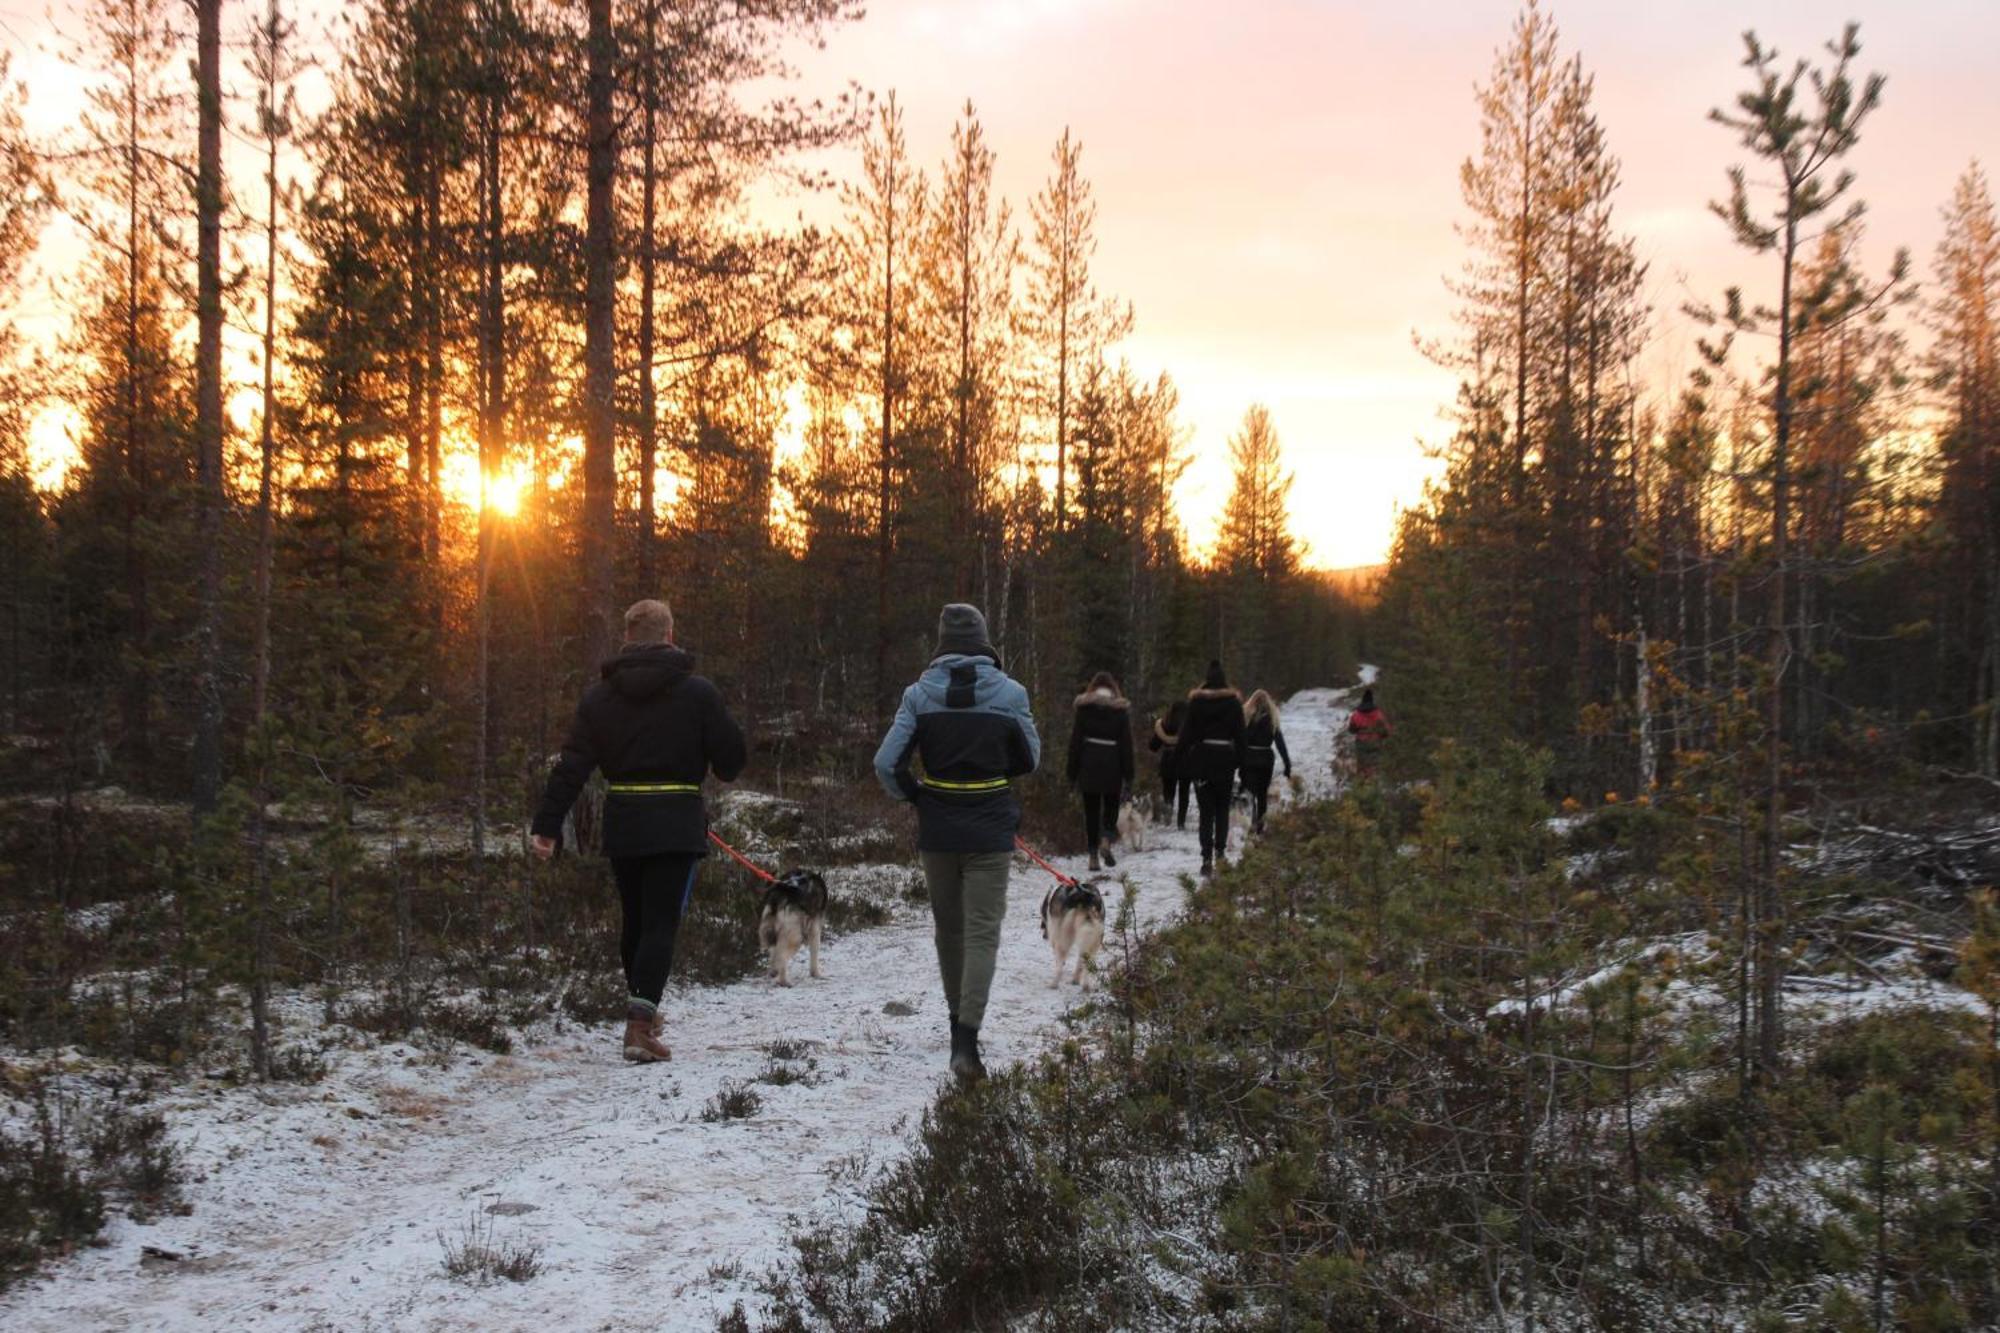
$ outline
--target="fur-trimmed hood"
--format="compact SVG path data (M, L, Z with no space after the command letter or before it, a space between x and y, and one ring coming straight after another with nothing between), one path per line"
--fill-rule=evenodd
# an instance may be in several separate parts
M1177 739L1176 734L1166 729L1166 718L1162 717L1156 720L1153 726L1153 734L1162 746L1171 746Z
M1130 705L1128 699L1112 691L1099 687L1088 690L1076 697L1074 705L1078 708L1090 706L1104 707L1127 711Z
M1221 688L1198 687L1190 691L1188 697L1190 701L1209 699L1234 699L1239 702L1243 699L1240 690L1226 686Z

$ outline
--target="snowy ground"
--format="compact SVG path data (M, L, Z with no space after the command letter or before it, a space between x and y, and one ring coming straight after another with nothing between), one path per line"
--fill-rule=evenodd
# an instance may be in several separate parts
M121 1218L107 1227L107 1245L65 1260L0 1300L0 1324L10 1329L702 1329L740 1298L754 1305L757 1279L787 1251L788 1219L851 1210L867 1170L898 1154L943 1077L948 1042L927 912L912 906L889 925L829 942L826 978L779 990L760 980L669 993L670 1066L626 1066L609 1029L531 1031L511 1056L464 1058L441 1070L415 1047L393 1045L340 1055L325 1081L306 1087L183 1089L158 1100L190 1170L191 1214L140 1225ZM982 1040L991 1065L1036 1052L1079 993L1049 990L1050 955L1038 932L1037 906L1049 879L1017 858L999 970ZM1282 723L1305 796L1332 793L1334 740L1345 730L1347 693L1313 689L1286 704ZM1175 913L1199 860L1194 833L1151 830L1148 850L1120 857L1147 927ZM443 1274L440 1235L455 1239L474 1217L491 1224L496 1242L539 1245L544 1270L532 1280L470 1287ZM704 1122L701 1111L727 1085L753 1085L763 1104L750 1119ZM808 1078L781 1087L760 1083L773 1042L803 1042L807 1056L784 1062ZM1280 776L1277 800L1294 799Z

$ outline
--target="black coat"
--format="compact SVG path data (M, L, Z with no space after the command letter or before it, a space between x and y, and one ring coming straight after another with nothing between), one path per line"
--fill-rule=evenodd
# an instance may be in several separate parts
M736 779L747 761L745 738L710 681L693 673L694 657L671 644L631 647L601 666L602 679L586 689L532 825L533 834L560 839L563 820L594 769L602 769L607 781L603 842L607 857L633 857L672 852L706 854L708 823L699 785L710 772L725 782Z
M1241 762L1241 739L1244 727L1242 697L1236 689L1225 687L1217 689L1199 688L1189 694L1187 716L1177 742L1176 773L1197 782L1232 781Z
M1128 700L1106 690L1094 690L1077 697L1066 772L1069 779L1084 794L1115 796L1131 784L1134 772L1134 753Z
M1242 767L1247 781L1259 776L1266 785L1275 769L1277 759L1282 759L1286 775L1291 775L1291 761L1281 729L1271 715L1267 713L1246 723L1242 739L1243 754Z

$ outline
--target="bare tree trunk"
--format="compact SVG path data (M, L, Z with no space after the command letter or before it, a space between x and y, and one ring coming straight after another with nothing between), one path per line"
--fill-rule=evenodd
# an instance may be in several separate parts
M504 219L501 173L501 137L504 95L496 89L485 97L480 152L481 213L484 226L479 361L481 376L479 435L480 489L476 583L477 608L475 681L476 721L472 783L472 844L482 896L486 878L486 805L492 724L491 687L492 566L495 537L489 490L504 453L506 374L505 358Z
M196 441L199 491L198 527L199 605L195 650L196 728L192 753L193 805L198 815L215 809L221 787L222 702L220 673L222 592L221 537L224 504L223 449L221 219L223 204L221 148L222 106L220 71L220 0L197 0L198 163L196 189L197 251Z
M1789 654L1786 589L1790 504L1789 451L1793 409L1790 394L1792 330L1792 281L1797 242L1796 223L1788 219L1797 209L1788 205L1782 256L1779 351L1774 401L1776 426L1773 446L1772 581L1770 610L1767 715L1767 777L1763 874L1760 886L1756 954L1758 977L1758 1064L1766 1079L1776 1075L1781 1044L1780 981L1779 953L1782 947L1783 913L1780 877L1782 867L1784 678Z
M581 542L583 585L582 659L586 672L614 645L615 437L615 193L617 146L613 104L616 49L611 0L588 0L587 105L587 177L583 503Z
M885 204L883 271L884 276L879 373L880 413L878 431L877 599L874 686L876 713L884 714L889 704L888 655L890 636L889 588L892 558L892 487L893 415L896 388L894 366L896 215L896 193L901 185L895 173L898 164L892 151L889 157Z
M271 886L267 807L271 799L268 746L264 731L267 718L270 670L270 622L274 536L273 504L276 325L276 296L279 255L280 184L277 159L285 125L279 90L286 31L278 0L270 0L263 33L265 138L267 200L259 474L254 590L251 739L255 775L251 829L253 868L253 934L251 994L253 1072L261 1081L270 1078L269 992L271 981Z
M655 483L658 427L654 360L656 352L657 216L657 123L659 110L657 28L659 0L646 0L643 61L643 123L642 234L638 243L641 277L638 343L641 567L650 596L657 577L657 529Z

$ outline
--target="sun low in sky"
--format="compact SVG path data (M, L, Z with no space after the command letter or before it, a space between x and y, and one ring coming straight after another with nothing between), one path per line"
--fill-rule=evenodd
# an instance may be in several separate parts
M1403 4L1285 0L871 0L866 17L799 59L806 94L894 89L907 110L912 155L930 167L943 157L956 112L970 97L998 154L996 185L1020 213L1047 173L1049 150L1067 126L1081 140L1098 207L1098 285L1135 306L1137 329L1118 350L1146 377L1164 370L1177 382L1196 457L1179 498L1198 547L1210 541L1228 482L1227 440L1253 402L1269 406L1295 479L1293 518L1316 566L1375 564L1387 553L1398 507L1414 502L1434 468L1424 447L1447 438L1456 380L1423 357L1415 342L1451 332L1450 279L1462 266L1458 167L1479 145L1473 86L1486 78L1518 7L1513 0L1412 0ZM1671 6L1576 0L1545 5L1596 82L1595 106L1624 169L1616 216L1647 264L1653 335L1637 371L1646 403L1670 402L1693 358L1693 332L1680 308L1742 282L1754 300L1767 276L1706 209L1740 155L1732 133L1706 119L1743 86L1741 31L1751 27L1790 57L1815 56L1848 18L1860 21L1864 67L1889 76L1883 106L1851 160L1870 211L1863 262L1884 269L1894 248L1908 245L1923 271L1954 179L1980 151L2000 157L2000 5L1988 0L1867 0L1831 8L1817 0L1688 0ZM31 84L30 123L44 130L75 113L75 80L47 49L51 18L17 0L0 0L17 75ZM62 422L37 423L37 456L62 448ZM324 30L329 6L307 5L307 28ZM56 6L54 22L75 32L73 4Z

